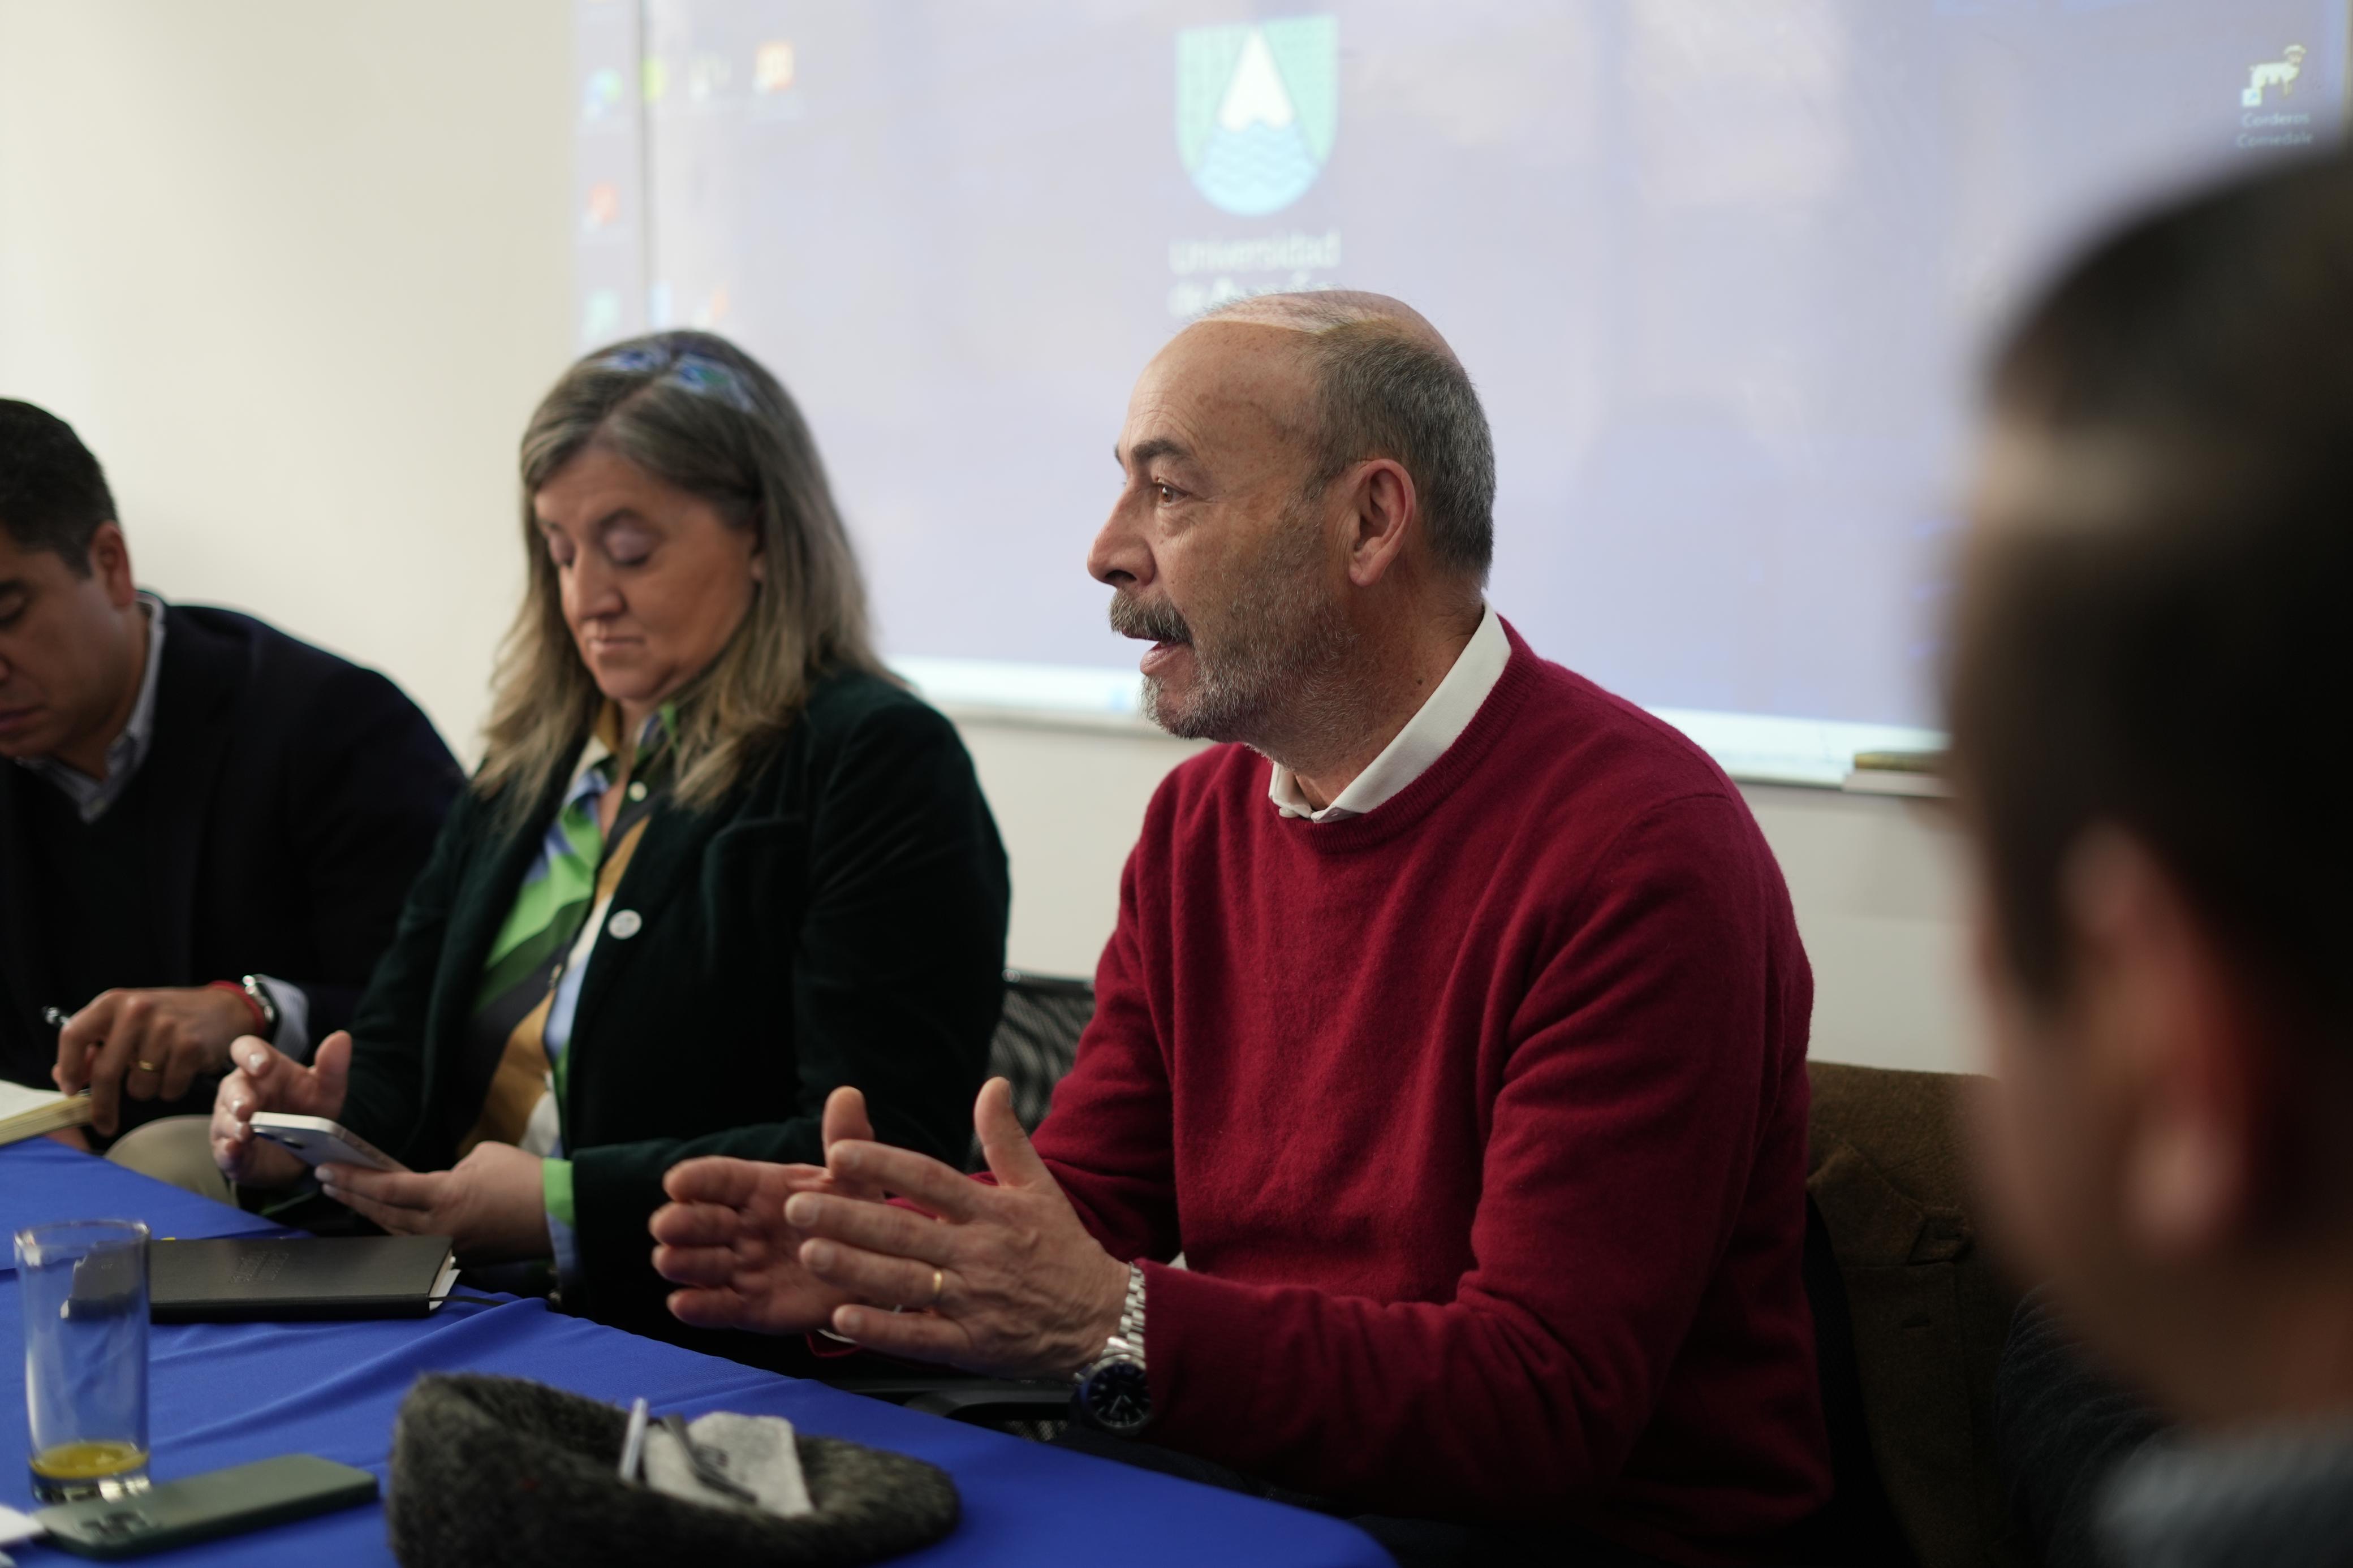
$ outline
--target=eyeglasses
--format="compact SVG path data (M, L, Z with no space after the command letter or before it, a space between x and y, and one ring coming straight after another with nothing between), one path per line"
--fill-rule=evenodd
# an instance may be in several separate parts
M757 405L737 370L710 357L691 352L680 353L655 348L634 347L617 350L587 362L589 368L636 374L649 374L695 395L715 398L747 414L758 414Z

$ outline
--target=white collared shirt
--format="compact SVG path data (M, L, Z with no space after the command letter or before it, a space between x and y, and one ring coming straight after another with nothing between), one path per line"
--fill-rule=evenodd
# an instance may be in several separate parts
M1316 810L1300 789L1293 771L1280 763L1273 764L1268 796L1285 818L1304 818L1319 824L1364 816L1397 795L1428 770L1462 734L1500 679L1511 654L1510 643L1499 617L1488 605L1478 627L1451 669L1414 715L1381 752L1327 806Z

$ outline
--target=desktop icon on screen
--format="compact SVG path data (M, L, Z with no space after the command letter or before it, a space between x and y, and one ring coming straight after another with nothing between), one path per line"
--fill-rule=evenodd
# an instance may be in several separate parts
M732 75L731 62L723 56L706 53L694 56L687 66L687 91L689 99L699 104L725 95Z
M1336 18L1326 16L1189 28L1177 33L1176 136L1181 161L1199 193L1220 210L1240 216L1265 216L1291 205L1313 185L1330 154L1336 129L1338 89Z
M2292 96L2308 52L2301 44L2291 44L2284 50L2281 59L2258 63L2249 68L2249 80L2241 96L2242 106L2250 109L2260 108L2264 104L2267 93L2275 89L2282 99Z
M601 121L619 107L623 94L622 75L614 68L603 68L590 74L585 81L583 89L582 116L585 121L594 123Z
M583 302L579 333L579 344L584 350L600 346L618 335L621 326L621 300L617 292L608 288L591 292Z
M754 91L764 94L789 89L795 84L796 58L793 45L787 40L773 39L761 44L755 52L754 72Z
M585 231L595 232L608 226L618 219L620 200L617 184L610 180L594 183L588 189L584 209L583 223Z

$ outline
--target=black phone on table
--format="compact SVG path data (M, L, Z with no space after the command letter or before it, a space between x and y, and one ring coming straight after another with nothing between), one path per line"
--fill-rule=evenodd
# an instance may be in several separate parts
M30 1517L47 1531L48 1543L79 1555L104 1559L124 1558L251 1530L375 1500L379 1483L373 1473L310 1455L287 1455L162 1483L132 1496L56 1505L37 1510Z

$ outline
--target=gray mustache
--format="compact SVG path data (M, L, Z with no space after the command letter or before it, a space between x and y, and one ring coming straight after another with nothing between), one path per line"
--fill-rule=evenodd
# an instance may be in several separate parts
M1172 605L1165 602L1144 601L1119 592L1111 601L1108 613L1111 628L1124 636L1163 642L1191 643L1189 626Z

